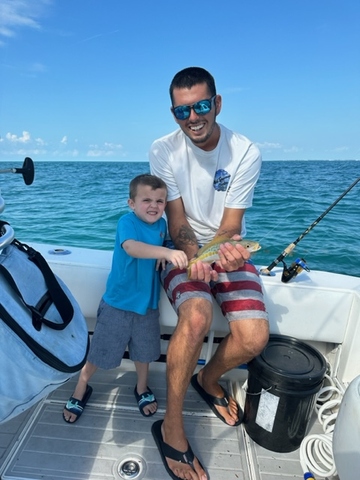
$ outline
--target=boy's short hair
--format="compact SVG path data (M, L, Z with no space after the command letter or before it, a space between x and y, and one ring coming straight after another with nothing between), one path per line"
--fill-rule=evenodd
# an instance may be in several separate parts
M134 200L137 193L137 189L139 185L150 186L152 190L161 189L159 188L167 190L167 186L165 182L160 178L154 175L148 174L140 174L132 179L129 186L129 195L130 199Z
M174 77L171 83L169 91L172 104L173 102L173 91L175 88L179 89L184 88L189 89L196 85L205 83L208 88L210 96L212 97L216 94L216 90L215 81L212 75L208 71L203 68L199 67L188 67L178 72Z

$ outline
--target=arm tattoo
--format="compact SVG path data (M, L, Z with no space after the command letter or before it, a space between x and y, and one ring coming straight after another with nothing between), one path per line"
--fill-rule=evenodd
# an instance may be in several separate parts
M232 238L233 235L238 234L239 234L239 229L235 228L233 229L222 229L217 231L215 236L217 237L220 236L224 236L230 238Z
M190 227L186 225L182 225L178 230L176 238L173 239L174 243L176 247L185 251L186 247L193 246L197 246L198 244L196 237L193 231Z

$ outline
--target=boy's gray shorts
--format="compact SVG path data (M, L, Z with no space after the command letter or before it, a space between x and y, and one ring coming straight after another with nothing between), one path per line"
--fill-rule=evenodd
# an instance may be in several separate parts
M102 299L98 308L97 321L91 343L87 360L98 367L104 369L111 369L120 365L125 351L128 346L129 356L132 361L136 361L144 363L149 363L158 359L160 355L160 335L159 310L149 309L145 315L141 315L133 312L121 310L110 306Z

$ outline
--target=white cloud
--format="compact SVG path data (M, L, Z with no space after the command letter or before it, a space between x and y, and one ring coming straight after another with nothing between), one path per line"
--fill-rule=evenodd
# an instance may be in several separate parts
M118 150L123 148L121 144L117 144L106 142L104 144L105 148L108 148L114 150Z
M98 149L97 150L91 149L93 150L88 150L86 156L91 157L97 157L104 156L105 154L104 152Z
M51 3L52 0L36 0L36 2L32 0L1 0L0 5L0 37L9 38L16 36L18 29L23 28L27 28L40 29L39 18L43 12L45 6ZM4 45L6 43L0 38L0 45Z
M31 139L30 133L26 131L23 131L21 137L18 137L17 135L9 133L6 134L6 139L11 142L14 143L26 143L30 141Z
M295 146L293 146L289 148L284 148L284 153L297 153L301 151L302 150Z
M71 150L55 150L48 153L53 157L64 158L68 158L70 157L75 158L79 156L80 154L79 150L75 149Z
M57 158L61 159L70 158L111 158L113 159L126 158L128 152L124 152L122 145L114 142L106 142L97 144L93 144L88 147L82 145L80 148L78 139L69 141L67 135L63 135L61 140L50 140L39 137L32 136L30 132L24 130L21 135L9 132L5 136L0 138L1 145L0 160L7 159L8 156L24 156L37 157L41 157L47 160Z
M12 154L22 156L36 156L48 154L46 149L32 148L34 149L19 149L14 152L12 152Z
M115 152L110 150L100 149L91 149L93 150L88 150L86 156L91 157L109 157L115 155Z
M261 149L281 149L282 147L282 145L278 143L266 142L262 142L264 143L257 143L257 146Z
M101 146L100 146L96 144L90 145L87 153L86 156L91 157L103 157L118 156L125 157L126 155L123 151L122 153L123 146L120 144L116 144L109 142L103 142L105 143Z

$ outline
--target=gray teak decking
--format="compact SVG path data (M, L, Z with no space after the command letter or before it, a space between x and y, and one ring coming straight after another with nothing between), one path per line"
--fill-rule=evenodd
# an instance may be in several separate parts
M91 382L94 391L82 417L75 425L68 425L62 418L62 409L68 397L72 394L76 378L55 391L43 402L31 411L0 426L2 480L106 480L132 479L139 480L165 480L169 478L164 468L151 434L151 423L163 415L165 403L165 373L161 365L156 365L150 372L149 384L158 398L159 412L151 418L144 418L138 410L133 393L136 377L131 362L125 360L121 368L107 372L98 370ZM249 438L243 427L234 428L228 427L215 417L190 385L187 394L184 409L185 424L190 444L207 470L211 480L278 480L303 478L298 451L286 454L275 453L260 447ZM224 382L224 386L231 388L230 382ZM120 469L124 465L125 473Z

